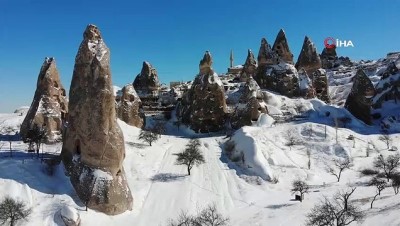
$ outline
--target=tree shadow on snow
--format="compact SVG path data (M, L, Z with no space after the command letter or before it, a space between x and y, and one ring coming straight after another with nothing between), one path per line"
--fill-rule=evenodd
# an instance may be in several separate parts
M151 178L151 181L158 182L168 182L182 180L187 176L185 175L180 174L164 173L160 173L155 175Z
M148 145L140 143L138 143L129 141L125 143L136 148L141 149L142 149L148 146Z

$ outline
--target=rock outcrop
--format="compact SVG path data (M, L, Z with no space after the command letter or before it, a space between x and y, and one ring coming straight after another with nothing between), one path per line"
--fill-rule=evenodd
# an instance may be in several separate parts
M69 95L70 99L69 105L68 126L65 133L62 151L62 158L71 182L78 196L89 208L111 215L118 214L132 209L133 199L127 182L122 164L125 156L124 141L123 135L117 121L110 67L110 52L103 40L100 32L96 26L88 25L83 35L84 39L81 44L76 57Z
M324 69L330 69L336 66L335 64L337 60L336 46L333 46L333 48L324 48L320 56L321 62L321 67Z
M160 84L156 69L152 67L150 63L145 61L143 64L141 72L137 75L133 83L133 85L139 96L139 97L154 96L158 96L160 88Z
M308 75L312 76L316 70L320 69L322 67L321 62L321 60L314 45L310 39L306 36L304 40L301 52L296 63L296 67L299 71L302 68L306 71Z
M375 88L377 92L373 98L373 108L380 108L384 102L390 101L394 101L396 103L400 103L400 57L395 61L390 62L386 68L380 73L381 79L378 83Z
M219 131L224 128L225 124L226 111L226 104L224 88L222 83L217 74L212 70L212 59L211 54L207 51L199 64L200 72L196 77L190 89L183 95L181 103L178 109L178 117L182 119L182 122L189 125L194 131L202 133Z
M315 91L313 86L312 81L309 77L306 71L303 68L298 71L299 79L299 88L300 96L307 99L314 98L315 96Z
M293 55L290 50L289 47L287 39L285 33L283 29L281 29L278 34L275 40L274 44L272 48L275 53L279 56L280 60L290 64L293 64Z
M274 65L279 63L279 58L277 54L272 50L271 46L270 46L265 38L262 38L260 47L257 59L258 61L258 66L260 67L264 67L268 65Z
M251 76L244 86L240 88L239 92L241 92L238 104L237 102L235 111L231 119L231 125L233 129L238 129L244 126L248 126L252 125L252 122L257 121L262 113L269 113L265 101L266 97L255 80Z
M329 94L329 86L327 77L326 72L324 69L319 69L315 71L313 75L313 86L315 90L315 96L326 103L330 103Z
M257 69L257 63L253 54L251 50L249 49L245 64L243 65L243 69L240 76L240 80L243 82L247 82L249 79L254 77L256 73Z
M362 69L359 69L356 74L353 78L353 85L349 95L346 100L345 106L344 107L357 118L367 124L372 124L371 113L371 106L372 102L371 99L375 92L374 86L369 78Z
M122 88L121 92L121 96L117 98L117 115L120 119L128 124L139 128L143 128L145 125L145 116L142 108L142 104L141 101L132 84L128 84Z
M33 128L35 124L38 128L43 128L45 132L45 141L50 143L53 142L60 141L64 123L68 112L68 100L66 97L65 89L63 88L54 58L46 58L40 70L37 82L37 86L33 100L28 112L22 124L20 133L23 140L26 140L30 138L29 130Z

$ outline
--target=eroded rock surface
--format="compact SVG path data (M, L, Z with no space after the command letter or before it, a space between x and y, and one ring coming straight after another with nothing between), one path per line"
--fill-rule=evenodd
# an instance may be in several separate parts
M78 196L89 208L111 215L118 214L132 209L133 199L125 175L122 163L125 157L124 140L122 132L117 122L114 97L110 67L110 52L103 40L100 32L96 26L88 25L84 33L84 39L81 44L75 60L74 70L69 95L70 99L69 106L68 126L65 134L62 151L62 158L72 184Z
M43 128L45 132L45 142L53 142L60 141L64 122L68 112L68 100L66 97L65 89L63 88L54 58L45 58L45 60L40 71L37 82L37 86L33 100L28 112L21 126L21 137L25 140L30 137L29 130L33 128L36 124L39 128Z
M122 88L121 92L121 96L117 98L117 114L120 119L128 124L136 127L141 128L145 126L145 116L142 108L142 104L141 101L132 84L128 84Z

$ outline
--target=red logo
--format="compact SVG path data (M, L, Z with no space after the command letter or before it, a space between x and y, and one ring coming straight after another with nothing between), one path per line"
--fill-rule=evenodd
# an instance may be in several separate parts
M335 39L331 37L329 37L324 40L324 44L327 49L335 48L336 46Z

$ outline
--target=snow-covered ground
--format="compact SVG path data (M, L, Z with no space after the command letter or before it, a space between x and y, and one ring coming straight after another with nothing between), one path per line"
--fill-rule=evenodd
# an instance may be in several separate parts
M222 149L229 138L214 133L199 137L206 164L193 168L191 176L186 176L186 167L175 165L176 153L180 152L195 134L182 126L179 131L171 123L167 124L168 135L164 135L152 147L138 140L139 129L119 121L125 137L126 157L124 164L126 174L134 199L134 209L117 216L110 216L90 210L86 212L64 172L62 164L57 167L54 176L46 175L45 165L33 154L25 152L27 145L21 142L12 142L13 157L9 157L8 142L1 142L0 163L0 200L7 195L26 202L33 211L28 222L21 222L21 225L63 225L59 213L66 206L77 208L83 225L125 225L152 226L167 225L168 219L177 217L182 210L194 213L213 202L221 213L231 219L229 225L237 226L258 225L304 225L306 215L315 204L325 197L331 197L337 192L352 186L358 186L352 198L366 214L366 220L358 225L382 225L391 226L400 225L398 210L400 206L400 195L395 195L392 188L385 189L374 204L374 208L370 209L370 201L375 194L375 188L366 185L370 178L361 176L360 170L372 167L373 160L378 154L387 155L395 153L386 150L386 145L378 140L379 128L366 126L351 116L345 109L325 105L319 100L292 99L269 93L268 109L279 114L299 110L308 116L304 120L285 123L271 123L272 119L264 116L255 126L244 127L236 132L232 139L236 144L235 150L239 153L244 152L243 162L231 162ZM327 166L332 164L333 159L349 157L353 164L350 170L344 171L340 182L336 182L336 177L327 173ZM290 191L293 179L303 179L311 185L311 191L302 202L293 201L294 196ZM25 116L19 113L12 114L0 114L0 125L18 128ZM341 128L337 130L338 143L336 143L336 133L333 117L350 117L352 121L347 128ZM302 143L291 147L286 146L285 133L291 130ZM44 151L54 154L60 152L62 144L44 145ZM374 143L377 151L371 151L370 157L366 157L366 153L368 142ZM399 134L392 134L393 146L400 146ZM308 170L308 161L307 150L310 150L311 166ZM350 135L355 136L355 143L347 139Z

